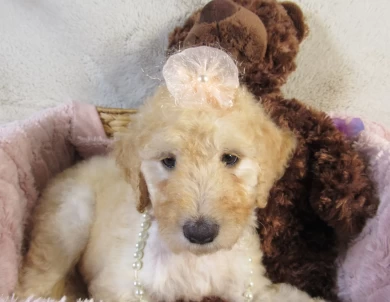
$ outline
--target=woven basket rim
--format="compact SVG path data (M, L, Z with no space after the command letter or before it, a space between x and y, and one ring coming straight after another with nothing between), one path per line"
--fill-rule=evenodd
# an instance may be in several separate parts
M113 137L117 133L126 131L131 121L131 116L137 113L137 109L133 109L115 108L109 107L95 106L97 111L105 132L108 137Z
M108 107L96 106L96 108L99 113L101 112L115 114L132 114L137 112L137 109L128 109L120 108Z

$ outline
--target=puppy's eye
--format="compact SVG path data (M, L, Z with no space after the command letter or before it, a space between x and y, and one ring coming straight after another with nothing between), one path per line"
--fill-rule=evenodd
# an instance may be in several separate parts
M175 167L176 161L175 157L168 157L163 159L162 158L161 162L165 167L169 169L173 169Z
M239 160L239 159L236 155L225 153L227 154L223 154L221 160L225 165L230 167L236 165Z

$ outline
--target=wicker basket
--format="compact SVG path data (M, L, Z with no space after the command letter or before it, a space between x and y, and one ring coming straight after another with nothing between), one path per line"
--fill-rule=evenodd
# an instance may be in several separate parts
M105 132L108 137L113 137L114 133L121 132L125 131L128 125L131 121L131 116L138 111L134 109L120 109L116 108L96 107Z

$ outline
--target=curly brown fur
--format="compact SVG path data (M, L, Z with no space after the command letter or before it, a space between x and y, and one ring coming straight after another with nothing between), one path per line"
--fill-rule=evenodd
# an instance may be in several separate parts
M263 260L270 278L275 282L281 281L296 285L314 296L319 295L335 302L336 274L335 261L339 251L339 245L359 233L362 229L367 218L375 216L378 204L375 189L366 172L366 165L362 157L354 150L352 146L334 126L330 118L325 114L306 107L295 99L288 100L279 97L272 99L263 99L263 107L279 125L291 128L298 138L298 147L283 178L275 184L271 192L270 199L267 208L258 211L258 218L261 223L259 231L265 256Z
M282 179L273 186L267 208L258 211L259 232L265 257L263 261L273 282L286 282L306 291L313 296L319 295L331 301L336 301L336 266L335 261L342 247L361 231L367 219L375 215L379 202L376 196L375 187L367 175L367 166L362 156L353 149L352 145L334 126L331 119L325 114L307 107L295 99L285 100L280 92L280 88L285 82L289 74L296 69L295 58L298 52L300 43L308 33L301 10L296 4L271 0L234 0L233 2L256 14L266 30L266 51L264 57L244 47L251 38L261 40L262 32L255 36L247 30L245 20L234 20L235 24L241 24L241 28L237 26L234 30L223 30L229 26L219 15L216 8L208 17L208 22L215 18L214 28L210 26L205 34L197 33L196 39L187 39L201 18L202 11L195 12L187 21L183 27L178 27L170 36L168 53L176 49L198 45L217 45L223 48L237 60L242 76L241 80L257 96L273 119L278 125L292 129L298 138L298 147L287 171ZM225 9L223 18L228 16ZM220 3L227 0L216 0ZM206 301L220 301L211 299Z

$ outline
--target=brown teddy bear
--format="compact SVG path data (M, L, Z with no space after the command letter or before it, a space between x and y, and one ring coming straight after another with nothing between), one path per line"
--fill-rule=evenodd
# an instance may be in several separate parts
M337 301L336 286L336 259L343 246L361 231L367 219L375 215L378 205L378 201L374 187L367 175L365 161L353 148L351 143L335 127L331 119L326 114L309 108L295 99L285 99L280 90L289 75L296 68L295 59L301 42L307 34L307 29L302 12L296 4L271 0L213 0L201 10L194 13L182 26L175 29L170 36L168 53L191 46L206 45L220 47L232 55L237 61L241 74L241 80L256 96L278 125L292 129L298 138L298 147L283 178L274 185L266 208L258 210L259 233L264 254L263 262L272 281L289 283L307 292L313 296L319 296L331 301Z

